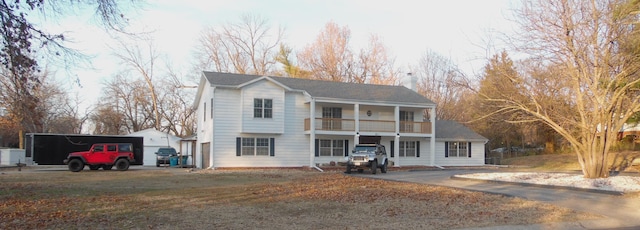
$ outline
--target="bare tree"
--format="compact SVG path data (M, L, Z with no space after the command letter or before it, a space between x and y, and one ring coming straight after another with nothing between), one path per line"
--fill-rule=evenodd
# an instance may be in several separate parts
M11 117L20 131L33 132L37 132L41 130L42 122L44 115L42 109L37 106L42 98L38 95L42 90L42 85L39 80L37 83L33 82L27 84L20 78L14 76L14 72L6 68L2 68L0 71L0 93L0 99L5 111L9 115L6 117ZM39 79L43 79L48 73L42 73L38 74L28 71L23 73L24 74Z
M628 53L623 47L640 47L640 39L629 39L638 37L634 24L637 20L638 2L619 0L587 1L572 0L534 0L523 2L522 6L517 12L521 29L518 48L531 56L528 62L536 62L540 65L558 69L553 75L533 76L525 72L517 74L505 72L499 94L480 94L485 100L497 106L495 113L514 113L512 121L520 122L537 121L544 123L567 140L577 157L585 177L590 178L608 177L610 168L607 162L610 147L616 140L617 133L631 116L640 109L640 79L638 74L640 58L636 53ZM538 87L546 82L553 83L544 88Z
M251 74L264 75L272 73L276 63L275 58L277 54L279 45L284 35L284 31L279 28L274 32L266 19L255 15L243 15L239 23L229 23L221 27L220 29L210 28L205 31L200 39L200 51L197 55L204 58L201 65L207 68L213 68L213 70L223 72L231 72L245 74Z
M366 49L362 49L358 57L358 63L356 63L356 67L352 82L389 85L394 85L398 83L400 73L394 66L395 60L388 53L386 48L378 36L370 35L369 45Z
M195 97L195 90L184 87L184 84L179 79L175 73L171 73L169 77L162 80L159 85L161 90L159 92L160 101L164 102L160 105L160 113L164 119L163 128L167 128L166 132L171 133L177 136L183 137L194 134L196 129L195 110L192 109L192 104Z
M460 112L461 107L461 101L465 99L464 94L469 91L466 87L466 80L457 67L451 60L433 51L426 51L421 57L418 65L413 72L418 79L417 84L417 91L424 96L432 100L437 104L436 109L436 115L438 119L464 121L463 116L465 114Z
M134 71L142 77L146 83L146 87L148 91L152 105L152 113L154 117L154 126L156 130L161 130L161 119L158 102L157 90L154 83L155 71L158 56L151 40L147 40L147 47L144 49L137 45L133 45L125 43L124 40L121 40L119 50L116 51L114 55L122 61Z
M149 128L154 127L156 123L154 118L153 105L150 101L151 96L148 90L139 90L142 88L147 88L147 83L141 79L136 80L124 75L117 75L106 84L102 90L103 94L101 97L100 102L96 107L96 111L91 118L94 125L94 133L99 134L126 134Z
M344 82L381 84L393 85L398 83L399 71L394 68L394 59L388 53L386 48L377 36L373 35L370 36L368 47L361 49L359 53L353 52L349 44L351 35L350 29L346 27L341 27L334 22L327 23L314 42L306 46L302 51L297 53L297 58L300 68L308 72L308 77L314 79Z
M340 27L334 22L327 23L314 42L306 46L302 51L297 54L298 61L301 67L312 72L311 77L315 79L345 82L352 80L352 76L354 65L354 59L353 54L349 46L349 42L351 34L350 30L346 27Z
M36 106L42 102L35 95L42 82L41 63L47 59L66 64L71 63L80 53L70 49L64 45L65 35L48 33L46 29L31 21L34 14L44 15L48 13L51 20L51 15L62 15L66 13L71 13L75 10L88 5L96 7L96 14L107 28L123 31L126 20L120 10L118 2L110 0L68 1L46 1L42 0L14 1L1 0L0 5L0 20L2 24L0 28L0 62L4 70L0 77L13 84L12 91L18 94L21 99L13 105L9 105L10 109L6 111L12 119L17 119L19 124L18 136L23 137L22 132L36 130L43 125L39 122L46 118ZM62 61L56 59L61 57Z
M73 133L77 134L82 132L82 128L85 122L88 118L88 113L81 114L78 110L80 102L78 98L72 99L69 93L63 89L63 86L58 82L51 80L48 78L43 78L43 83L41 89L36 94L41 102L37 108L43 116L41 121L42 127L38 132L49 133Z

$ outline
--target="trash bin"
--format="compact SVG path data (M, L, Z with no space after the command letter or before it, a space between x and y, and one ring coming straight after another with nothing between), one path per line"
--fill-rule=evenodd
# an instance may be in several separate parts
M183 166L188 164L187 163L188 156L181 156L182 160L182 162L181 162Z
M178 164L178 157L176 156L171 156L170 159L170 166L177 166Z

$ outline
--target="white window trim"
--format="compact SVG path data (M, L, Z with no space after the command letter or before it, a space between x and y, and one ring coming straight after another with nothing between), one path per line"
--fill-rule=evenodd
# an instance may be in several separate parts
M468 150L468 146L469 142L448 142L449 146L448 147L448 157L467 158L468 158L469 154ZM452 146L453 143L457 143L455 150L456 155L454 156L451 154L454 149ZM460 151L463 149L464 149L464 151Z
M400 141L399 144L399 156L402 157L416 157L417 153L417 141ZM407 150L407 144L409 143L412 142L414 146L413 149L413 156L407 156L406 152Z
M344 156L345 146L344 144L345 140L329 139L319 139L318 147L319 149L318 157L340 157ZM341 149L339 151L335 151L336 149L336 143L342 143ZM330 145L331 146L325 147L322 146L323 141L329 141ZM323 149L327 150L328 149L330 153L330 155L322 155Z
M270 151L271 147L270 138L254 137L242 137L241 140L241 156L270 156ZM252 139L253 141L253 145L251 146L245 146L245 139ZM258 146L258 139L264 139L266 142L266 146ZM262 149L266 148L266 155L264 154L258 154L258 149ZM245 148L252 148L252 154L246 153L245 152Z
M254 98L253 103L253 118L256 118L269 119L273 118L273 99L267 98ZM268 100L271 101L271 108L266 108L265 106L266 102L264 101ZM260 107L256 107L255 104L255 100L257 100L257 99L261 100L261 102ZM270 110L271 112L271 116L269 117L265 117L265 112L266 110ZM256 109L260 109L260 116L256 116Z

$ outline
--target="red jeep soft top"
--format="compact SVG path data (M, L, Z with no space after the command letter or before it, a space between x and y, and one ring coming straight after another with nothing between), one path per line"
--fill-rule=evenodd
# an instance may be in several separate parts
M99 143L94 145L87 151L69 153L68 157L63 162L68 165L70 171L75 172L81 171L87 164L91 170L95 170L102 168L105 170L110 170L115 165L119 171L124 171L128 169L130 164L135 162L133 151L133 147L131 143Z

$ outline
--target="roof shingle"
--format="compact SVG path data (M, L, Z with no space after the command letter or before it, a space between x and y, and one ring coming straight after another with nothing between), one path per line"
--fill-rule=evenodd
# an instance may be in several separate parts
M453 140L467 141L471 140L480 141L486 141L486 138L465 126L455 121L447 120L436 120L435 125L435 133L436 139Z
M400 103L423 104L435 105L432 101L414 91L403 86L382 85L349 83L304 79L267 76L270 78L292 89L305 91L313 97L342 99L366 101ZM217 86L237 86L262 77L264 76L239 74L212 72L205 71L204 75L211 84Z

